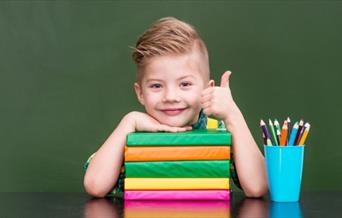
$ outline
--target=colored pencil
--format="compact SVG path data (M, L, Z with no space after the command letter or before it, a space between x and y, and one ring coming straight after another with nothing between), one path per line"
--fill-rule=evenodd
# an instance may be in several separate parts
M273 144L274 145L278 145L278 143L276 135L274 128L275 128L270 118L269 120L269 128L270 126L272 136L271 140ZM273 138L273 142L272 140Z
M278 142L278 146L280 144L280 140L281 130L280 125L277 119L275 119L274 124L274 126L276 127L276 131Z
M262 132L262 136L264 145L267 145L267 140L265 135L263 131Z
M262 130L262 137L264 145L275 146L291 146L304 145L306 139L309 133L310 129L310 124L302 119L296 122L291 125L291 120L288 116L284 121L283 125L281 126L276 118L273 123L271 119L268 119L268 126L262 118L260 121L260 126Z
M298 145L304 145L306 139L310 129L310 125L311 124L307 123L304 125L304 129L305 128L299 143Z
M295 145L298 145L302 134L303 134L303 130L304 122L302 118L299 123L299 126L295 141Z
M288 127L287 125L287 121L284 121L284 123L282 127L282 131L280 140L280 144L278 145L282 146L286 146L287 136Z
M262 119L260 122L260 127L261 127L264 134L265 134L266 140L267 145L272 145L271 138L269 133L267 129L267 127L264 121Z
M292 126L291 122L290 117L287 117L287 121L288 133L287 133L289 137L292 131ZM287 143L288 145L288 140L290 139L287 139Z
M270 138L267 138L266 140L266 144L270 146L272 146L272 142L271 142Z
M289 140L288 145L291 146L295 145L295 140L297 135L298 129L299 127L298 122L296 122L293 127L291 132Z
M304 124L303 127L301 131L302 132L297 134L300 134L298 138L299 139L296 139L295 145L299 145L300 141L301 140L303 135L306 128Z

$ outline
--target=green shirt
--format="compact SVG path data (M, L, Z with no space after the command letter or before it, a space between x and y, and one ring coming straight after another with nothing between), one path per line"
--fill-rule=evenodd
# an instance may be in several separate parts
M122 165L120 174L119 175L118 180L116 184L113 188L107 195L109 197L123 197L124 188L124 184L125 172L124 165ZM233 156L232 149L229 150L231 150L230 161L230 175L235 185L241 189L241 188L235 168L234 158ZM206 115L205 115L202 110L199 115L199 119L198 119L197 123L192 126L193 129L206 129L207 127L207 121L208 119ZM86 171L91 160L95 155L95 153L88 158L83 167L84 168L84 172ZM218 128L223 129L221 128L225 128L224 123L223 121L219 121L218 124Z

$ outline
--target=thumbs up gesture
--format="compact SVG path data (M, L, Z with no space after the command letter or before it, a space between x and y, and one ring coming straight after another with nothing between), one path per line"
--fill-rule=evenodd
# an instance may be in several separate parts
M236 107L236 105L232 97L231 92L229 86L229 79L231 75L231 71L225 71L221 77L221 81L220 86L215 86L213 85L209 87L202 91L201 96L201 104L204 113L208 116L212 116L223 121L227 121L231 112L233 112Z

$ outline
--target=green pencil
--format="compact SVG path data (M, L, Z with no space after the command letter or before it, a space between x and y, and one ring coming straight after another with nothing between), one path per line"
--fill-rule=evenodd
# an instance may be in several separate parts
M280 140L281 130L280 125L277 119L275 119L274 124L275 128L276 126L276 131L278 142L278 144L280 144Z
M272 140L274 144L274 145L278 145L278 143L276 135L274 128L275 128L270 118L269 120L269 125L271 130L271 134L273 138L273 140Z

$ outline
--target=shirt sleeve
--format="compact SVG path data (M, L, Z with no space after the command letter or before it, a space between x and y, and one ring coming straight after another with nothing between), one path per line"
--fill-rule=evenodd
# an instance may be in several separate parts
M123 166L122 164L120 173L118 179L118 180L116 184L111 191L107 193L106 197L118 197L122 198L123 197L124 183L125 172L124 165ZM90 162L95 155L97 153L93 153L87 160L84 164L83 167L84 173L85 173L88 167Z

